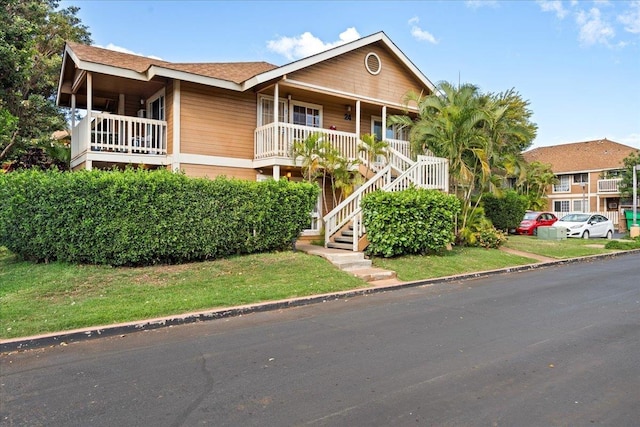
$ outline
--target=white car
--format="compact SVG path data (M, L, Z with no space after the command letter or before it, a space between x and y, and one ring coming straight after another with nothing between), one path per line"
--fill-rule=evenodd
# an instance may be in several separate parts
M587 239L591 237L601 237L609 239L613 238L614 228L613 223L606 217L600 214L586 213L572 213L563 217L552 225L555 227L564 227L567 231L567 237L575 237Z

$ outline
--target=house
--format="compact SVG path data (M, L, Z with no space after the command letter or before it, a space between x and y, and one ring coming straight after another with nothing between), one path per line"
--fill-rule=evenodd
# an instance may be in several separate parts
M324 209L320 199L306 235L319 235L324 223L325 241L335 240L348 227L353 227L355 236L346 247L354 249L362 248L364 234L360 222L359 201L364 193L380 188L392 191L412 185L448 191L448 167L446 160L428 156L411 157L406 131L386 124L387 116L393 114L416 114L415 106L406 107L402 100L409 91L430 95L435 87L382 31L321 53L281 66L260 62L224 63L175 63L68 42L65 46L57 96L58 105L71 108L73 118L71 165L73 170L110 167L129 164L183 171L190 176L213 178L220 175L251 180L272 178L301 179L301 161L292 155L292 144L317 132L346 158L366 162L358 149L361 136L369 133L388 141L387 165L367 165L377 173L363 185L339 205ZM77 123L75 119L78 109L86 111L86 115Z
M548 189L547 196L549 201L548 210L555 212L562 213L573 211L594 211L606 213L616 224L622 200L620 196L619 185L621 180L618 176L624 165L622 160L633 153L639 151L634 148L606 139L535 148L522 154L527 162L536 161L550 165L558 180L557 184Z

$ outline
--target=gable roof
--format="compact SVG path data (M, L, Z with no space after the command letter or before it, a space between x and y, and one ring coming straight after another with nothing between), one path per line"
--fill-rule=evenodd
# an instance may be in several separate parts
M572 143L545 147L540 147L524 152L523 156L526 161L530 163L536 161L551 165L554 173L561 173L615 169L623 167L623 159L632 153L639 151L634 148L612 141L605 139Z
M67 42L67 48L80 69L90 69L92 65L113 67L115 72L119 69L130 71L143 75L148 74L153 66L162 69L180 71L204 77L228 81L238 84L258 74L277 68L277 66L266 62L205 63L173 63L158 59L120 52L73 42Z
M435 86L404 54L383 32L373 34L297 61L282 66L278 66L265 62L207 63L177 63L90 46L72 42L67 42L64 53L61 80L65 71L65 63L68 58L74 62L78 69L145 81L149 81L156 76L173 78L239 91L244 91L270 80L284 78L288 74L376 42L382 42L405 67L425 86L434 92Z

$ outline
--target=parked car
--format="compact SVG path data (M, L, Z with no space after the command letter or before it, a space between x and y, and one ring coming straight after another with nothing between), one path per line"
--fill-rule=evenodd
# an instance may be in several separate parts
M537 228L541 226L550 226L554 224L558 219L553 213L547 212L526 212L524 217L520 224L516 229L516 234L537 235Z
M613 223L606 217L600 214L588 213L572 213L563 217L553 225L557 227L563 227L567 229L567 237L577 237L587 239L591 237L604 237L608 239L612 238L614 231Z

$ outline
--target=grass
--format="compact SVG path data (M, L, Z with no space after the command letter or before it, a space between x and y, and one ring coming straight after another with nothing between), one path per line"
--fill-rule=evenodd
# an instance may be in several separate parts
M38 264L21 261L4 248L0 247L0 339L5 339L92 326L111 324L210 309L339 291L368 286L365 282L335 268L322 258L298 252L288 252L250 255L213 261L170 266L166 265L136 268L117 268L89 265L75 265L60 263ZM396 271L400 280L407 281L426 279L528 264L536 260L499 251L477 248L456 248L441 255L425 256L408 256L391 259L374 258L374 266ZM591 240L573 239L558 241L542 240L526 236L510 236L506 247L559 259L614 252L603 248L605 240Z
M542 240L533 236L526 236L514 235L509 237L504 246L513 249L557 259L564 259L615 252L615 250L605 249L604 245L609 241L605 239L580 239L574 238L562 240Z
M434 278L474 272L490 270L534 263L533 259L510 254L494 249L472 248L456 248L440 255L418 256L406 256L395 258L374 258L374 266L396 271L398 278L404 281L409 281Z
M73 265L61 263L39 264L19 261L4 248L0 248L0 338L4 339L92 326L131 321L220 307L224 307L366 287L365 282L335 268L320 257L290 252L252 255L213 261L179 265L132 268L114 268L103 266Z

